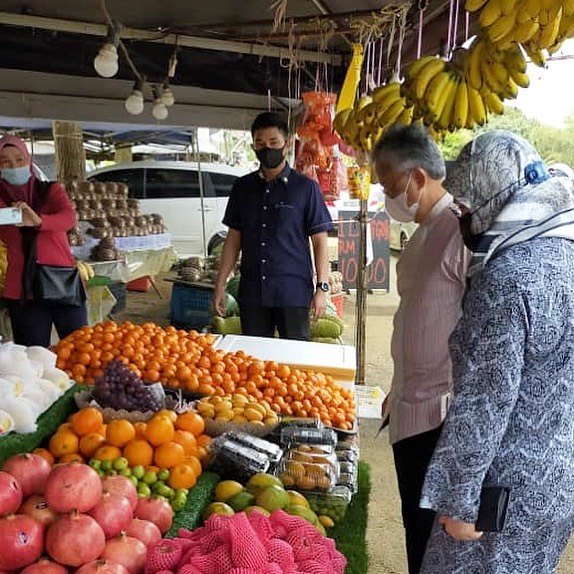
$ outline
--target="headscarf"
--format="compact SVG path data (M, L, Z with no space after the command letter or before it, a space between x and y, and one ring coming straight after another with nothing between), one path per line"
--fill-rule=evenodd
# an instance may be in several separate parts
M5 135L0 140L0 150L7 146L11 146L15 147L22 152L30 169L31 176L27 183L23 185L14 185L9 183L0 177L0 190L5 195L12 199L12 202L20 201L24 201L32 206L34 198L33 189L34 191L35 177L32 167L32 159L24 141L17 136L9 135Z
M471 209L471 230L474 235L480 235L481 239L470 266L468 275L473 275L483 267L494 254L515 244L542 236L574 239L574 198L572 187L566 177L551 177L539 154L532 145L522 138L508 131L496 130L480 135L464 147L447 177L444 186L457 199Z

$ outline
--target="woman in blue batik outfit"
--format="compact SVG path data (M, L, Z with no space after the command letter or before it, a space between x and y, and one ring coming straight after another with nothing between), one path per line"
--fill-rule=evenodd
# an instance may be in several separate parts
M466 207L460 221L465 244L474 252L462 317L450 340L455 397L426 477L420 507L434 509L439 514L426 553L421 574L552 574L574 529L574 201L567 178L549 176L538 153L526 141L508 132L496 131L479 136L464 148L444 186ZM512 489L506 524L501 533L478 533L475 528L482 486L504 486Z

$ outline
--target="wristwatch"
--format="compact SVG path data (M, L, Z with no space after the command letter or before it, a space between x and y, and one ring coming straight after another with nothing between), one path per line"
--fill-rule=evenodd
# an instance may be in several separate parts
M328 282L320 282L316 284L316 289L325 292L325 293L329 291L330 287Z

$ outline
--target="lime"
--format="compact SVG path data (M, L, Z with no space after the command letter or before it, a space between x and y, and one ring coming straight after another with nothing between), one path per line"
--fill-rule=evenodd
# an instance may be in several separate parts
M120 469L119 473L121 476L128 477L128 479L131 475L131 470L128 468L126 468L121 470Z
M165 482L169 479L170 475L170 473L168 469L161 469L157 474L158 480Z
M149 485L153 484L154 483L158 480L157 473L153 471L149 471L144 474L143 478L143 482Z
M113 462L113 468L118 471L120 471L129 468L129 461L124 457L117 457Z
M188 493L188 489L181 488L176 490L176 496L183 496L187 498Z
M131 471L132 475L133 476L137 478L135 479L141 480L144 476L146 471L145 470L144 466L138 465L133 467Z
M104 461L100 461L100 468L105 472L110 471L108 470L112 469L112 461L110 460L102 460Z
M89 466L95 470L97 470L96 471L101 469L101 461L97 459L93 458L89 461Z
M185 508L186 502L187 501L182 501L177 499L173 499L170 504L174 512L179 512Z
M129 479L134 485L137 489L137 487L139 483L138 479L134 476L133 475L128 477Z
M151 491L155 494L160 494L160 490L167 485L161 481L157 481L150 485L151 489Z
M148 497L152 495L150 488L147 484L140 482L137 487L137 491L139 495L146 497Z

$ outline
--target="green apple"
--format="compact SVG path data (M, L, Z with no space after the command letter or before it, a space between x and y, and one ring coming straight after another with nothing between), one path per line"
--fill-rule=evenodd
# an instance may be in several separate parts
M144 482L149 485L153 484L154 483L158 480L157 473L153 471L147 471L143 477L143 482Z
M106 472L112 469L112 461L110 460L103 460L100 465L101 471L102 469L105 473Z
M132 476L136 477L136 479L141 480L144 476L146 472L144 466L140 465L136 465L138 466L134 466L131 470Z
M101 469L101 462L103 462L97 459L93 458L89 461L89 466L95 470L97 470L96 471Z
M117 457L113 462L113 468L118 471L121 471L125 469L129 468L129 461L124 457Z
M168 469L162 469L158 472L157 477L158 475L158 480L165 482L169 479L170 475L170 473Z
M151 496L152 493L150 488L147 484L140 482L137 487L138 494L142 496L147 497Z

